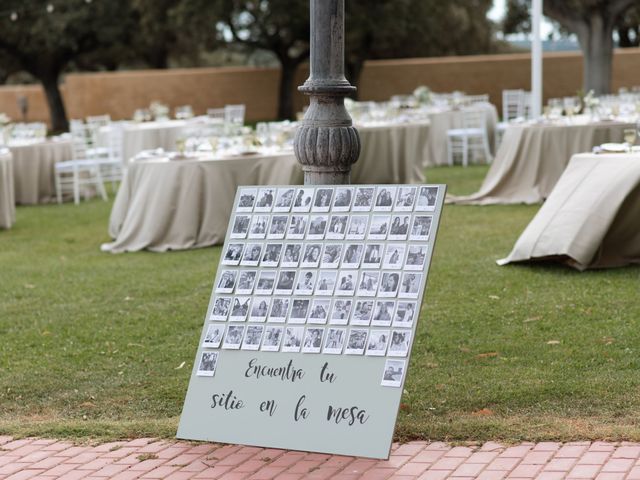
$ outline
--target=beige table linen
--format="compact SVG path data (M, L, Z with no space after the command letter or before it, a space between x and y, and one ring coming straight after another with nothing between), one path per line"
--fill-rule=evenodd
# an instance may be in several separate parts
M211 158L180 160L170 160L163 158L148 160L136 160L131 162L117 195L110 217L109 233L115 242L103 245L102 249L115 253L147 249L153 251L177 250L204 247L223 243L237 187L241 185L270 185L300 183L302 179L301 170L292 153L269 155L255 155L215 160Z
M550 260L559 261L580 270L591 268L617 267L640 262L640 153L628 154L580 154L573 157L550 195L537 214L521 235L508 257L498 261L499 265L530 260Z
M9 229L15 222L15 205L14 184L13 165L12 156L10 152L6 150L0 149L0 229Z
M13 144L9 145L13 159L15 198L17 204L30 205L54 201L56 196L55 185L55 174L54 167L55 163L72 159L73 155L72 141L60 141L48 140L36 143Z
M186 122L182 120L168 120L166 121L158 121L126 125L123 131L123 157L125 164L142 150L161 148L167 151L172 151L176 149L176 140L184 135L184 129L186 126Z

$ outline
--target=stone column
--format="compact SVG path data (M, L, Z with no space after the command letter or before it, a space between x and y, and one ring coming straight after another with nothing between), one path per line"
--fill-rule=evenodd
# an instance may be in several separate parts
M355 87L348 82L344 75L344 0L310 0L311 20L310 59L310 76L298 90L310 96L310 105L295 135L294 148L297 159L302 164L305 185L333 184L349 184L351 165L357 161L360 151L360 140L357 130L353 127L351 118L344 105L344 97L355 91Z

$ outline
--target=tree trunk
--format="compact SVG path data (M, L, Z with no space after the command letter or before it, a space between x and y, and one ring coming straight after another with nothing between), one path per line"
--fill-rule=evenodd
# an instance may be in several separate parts
M594 90L596 95L610 94L611 86L612 63L613 55L613 23L604 19L601 15L593 14L589 20L589 24L585 26L585 30L577 35L580 43L584 58L583 79L584 91Z
M281 59L281 73L279 89L278 119L281 120L293 119L293 89L297 64L290 62L283 62Z
M68 131L69 127L65 107L58 84L59 74L51 74L40 78L42 84L45 91L47 102L49 108L52 131L59 132Z

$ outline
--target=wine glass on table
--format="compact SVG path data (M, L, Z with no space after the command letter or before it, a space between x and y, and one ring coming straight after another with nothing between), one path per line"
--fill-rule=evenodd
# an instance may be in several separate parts
M636 128L627 128L629 129L624 129L624 139L627 145L627 150L629 153L632 149L632 147L635 143L636 139Z

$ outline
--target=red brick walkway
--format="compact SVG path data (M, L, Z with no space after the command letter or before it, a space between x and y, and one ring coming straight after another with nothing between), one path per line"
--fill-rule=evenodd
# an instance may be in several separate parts
M560 479L640 480L640 444L633 443L579 442L564 444L552 443L524 444L508 447L490 442L480 446L451 446L444 443L415 442L394 446L390 461L385 461L238 446L159 441L151 439L139 439L127 442L117 442L95 446L75 446L67 442L37 439L16 440L0 436L0 479L14 480L37 479L47 480L62 479L112 479L116 480L145 479L183 480L188 479L241 479L262 480L331 479L354 480L358 479L439 480L448 478L457 480L474 479L482 480L523 479L555 480Z

